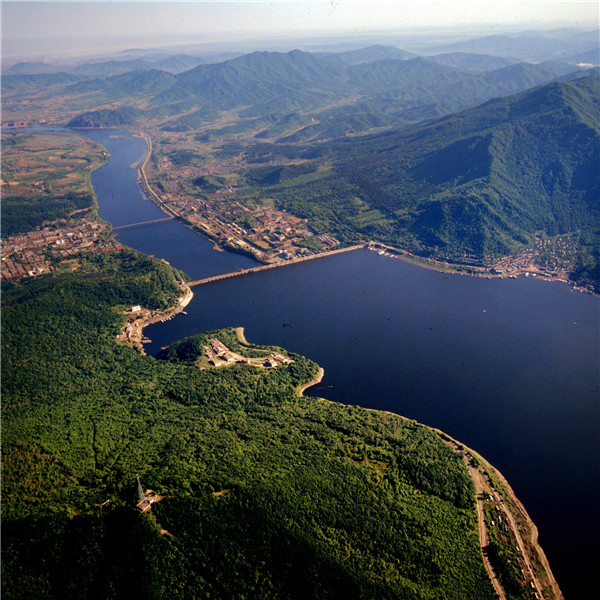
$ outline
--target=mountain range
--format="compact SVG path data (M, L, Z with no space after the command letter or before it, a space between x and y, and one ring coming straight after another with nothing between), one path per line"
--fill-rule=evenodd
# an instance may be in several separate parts
M517 63L486 71L467 70L376 46L358 51L327 56L313 54L297 50L288 53L256 52L215 64L201 64L189 70L176 74L157 69L133 71L108 77L79 80L61 88L64 95L88 95L90 104L133 103L137 107L145 106L143 116L153 119L172 119L165 124L169 130L190 130L202 126L203 122L187 117L192 109L207 105L218 111L241 109L240 117L269 119L268 127L294 113L310 111L311 117L307 130L296 134L298 139L322 139L350 131L355 133L381 126L404 125L442 116L498 96L512 94L578 71L573 65L556 61L537 64ZM57 78L59 74L4 76L4 85L13 90L18 78L30 86L36 78ZM332 128L329 109L336 105L336 127ZM264 137L265 124L256 122L257 130ZM470 62L480 65L490 58L480 57ZM402 58L389 58L390 54L400 54Z
M378 134L346 137L329 142L304 147L304 155L296 147L290 148L290 157L302 156L333 166L315 181L269 188L262 193L278 199L278 206L309 220L316 228L331 231L342 240L375 239L410 248L419 253L457 258L467 254L481 257L508 254L530 243L535 235L578 235L581 251L589 257L600 232L599 179L600 169L599 78L597 69L580 78L566 82L555 82L505 97L495 98L481 105L415 126L388 130ZM272 153L286 153L286 145L271 145ZM262 161L268 161L269 147L262 145Z
M117 75L93 78L68 74L4 75L2 89L13 91L20 81L27 86L57 85L51 92L78 107L83 101L93 108L71 119L69 126L115 126L145 122L167 132L197 131L197 142L218 141L224 153L226 142L244 136L246 157L251 164L255 145L277 159L302 156L334 164L328 177L317 177L299 191L292 183L268 192L288 211L312 219L314 229L330 230L341 240L376 238L426 254L459 257L465 254L481 257L510 253L531 243L535 232L550 236L575 233L586 257L600 255L593 242L598 223L598 69L585 70L563 61L527 63L480 54L469 59L452 47L452 53L425 58L388 46L374 46L349 52L318 54L296 50L289 52L255 52L212 64L201 64L177 74L158 69L139 69ZM589 35L583 35L571 49L589 46ZM470 42L475 50L490 49L482 39ZM597 267L595 257L584 270L592 274ZM218 116L233 110L232 117L221 123ZM494 43L500 48L505 38L494 35ZM532 40L523 34L521 50ZM458 68L455 64L473 64L473 69ZM485 63L499 68L480 70Z
M434 54L450 52L465 52L514 57L526 61L545 61L551 59L571 60L573 56L594 49L598 58L599 41L597 29L586 31L565 28L546 31L525 31L517 33L489 35L443 45L436 45L428 48L428 53Z

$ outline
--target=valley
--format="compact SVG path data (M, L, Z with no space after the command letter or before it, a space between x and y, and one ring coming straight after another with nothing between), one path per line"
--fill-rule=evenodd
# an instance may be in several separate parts
M594 400L591 297L559 287L550 303L533 278L564 281L585 292L600 292L599 67L593 51L597 32L564 30L512 36L509 46L504 36L426 45L373 44L339 48L281 48L195 54L134 50L89 62L15 62L2 70L2 403L3 593L8 598L121 598L136 593L151 598L479 598L570 600L593 579L588 541L573 543L572 512L587 519L595 483L580 475L578 487L568 484L592 453L590 417ZM540 530L559 584L540 546L533 521L502 475L476 452L436 428L459 431L511 471ZM581 461L573 459L572 439L580 440Z

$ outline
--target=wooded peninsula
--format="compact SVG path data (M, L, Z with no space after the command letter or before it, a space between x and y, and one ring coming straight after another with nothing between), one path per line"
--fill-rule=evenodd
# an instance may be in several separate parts
M108 160L107 150L75 131L81 127L125 127L145 135L149 153L137 167L146 192L166 213L230 250L246 254L267 265L286 264L324 252L362 245L465 273L494 276L525 274L568 280L589 291L600 290L598 70L574 62L509 62L487 56L424 58L392 47L376 46L345 52L253 52L214 63L181 59L171 71L147 64L126 69L112 61L55 72L17 64L2 76L2 242L2 593L9 599L123 598L350 599L562 599L528 514L500 474L480 456L443 433L397 415L304 396L302 392L323 374L316 362L281 348L255 345L231 329L200 333L176 342L155 358L141 353L142 324L170 317L190 300L189 277L165 262L124 247L110 236L111 226L100 218L89 174ZM20 130L21 125L64 125L73 131Z

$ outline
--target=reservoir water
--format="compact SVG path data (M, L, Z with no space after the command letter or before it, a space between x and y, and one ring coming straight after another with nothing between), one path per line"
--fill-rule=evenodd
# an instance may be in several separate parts
M152 342L147 348L150 354L182 337L217 328L242 325L250 342L275 344L310 357L326 369L324 381L308 393L342 402L391 411L441 429L476 450L502 471L540 529L540 541L567 600L586 597L595 586L599 525L595 506L600 492L600 301L594 296L573 292L566 284L542 282L531 278L491 280L443 274L364 250L360 250L196 287L186 314L144 330ZM147 152L144 140L123 132L84 131L107 148L112 158L91 176L102 216L116 226L165 217L163 213L141 194L132 165ZM253 265L251 258L213 250L213 244L174 220L120 231L116 237L123 243L166 260L196 279Z

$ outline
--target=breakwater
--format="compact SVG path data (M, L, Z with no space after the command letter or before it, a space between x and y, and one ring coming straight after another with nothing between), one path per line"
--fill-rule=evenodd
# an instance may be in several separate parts
M245 269L241 269L237 271L205 278L189 282L188 287L193 287L244 275L287 266L295 264L338 254L353 251L367 247L365 244L361 244L324 252L283 262L273 263Z

